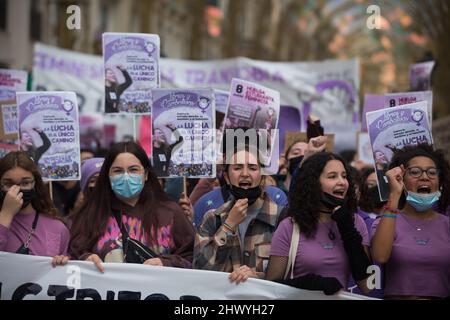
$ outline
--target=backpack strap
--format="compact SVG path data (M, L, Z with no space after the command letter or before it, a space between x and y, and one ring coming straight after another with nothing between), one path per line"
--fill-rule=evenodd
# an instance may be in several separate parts
M290 247L289 252L288 261L285 272L284 276L284 280L288 278L293 279L293 273L296 257L299 242L300 234L300 229L298 225L294 220L295 219L291 218L291 221L293 225L293 229Z

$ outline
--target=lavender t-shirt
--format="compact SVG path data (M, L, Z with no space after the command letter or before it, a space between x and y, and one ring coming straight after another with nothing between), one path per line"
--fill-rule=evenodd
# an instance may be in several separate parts
M69 231L65 225L60 221L40 214L39 217L35 232L32 237L29 247L32 255L43 256L67 255L68 247L70 236ZM6 227L0 224L0 251L3 251L15 253L26 240L31 229L35 214L36 213L26 214L18 212L14 218L9 228Z
M439 214L437 218L429 220L418 219L407 216L403 214L399 214L396 220L394 240L392 251L389 261L385 264L385 296L409 296L442 297L450 296L450 218ZM372 238L375 233L377 227L382 219L377 219L372 226Z
M324 223L319 223L316 235L312 238L306 238L304 234L300 232L300 236L294 268L294 277L306 275L311 273L327 277L336 277L344 288L347 286L350 273L350 268L345 250L335 221L331 221ZM292 219L288 218L282 221L275 232L272 239L271 255L288 257L289 253L293 229ZM361 235L363 239L363 245L369 246L369 240L368 231L364 221L360 216L355 215L355 227ZM330 240L328 236L330 229L335 235L335 240Z

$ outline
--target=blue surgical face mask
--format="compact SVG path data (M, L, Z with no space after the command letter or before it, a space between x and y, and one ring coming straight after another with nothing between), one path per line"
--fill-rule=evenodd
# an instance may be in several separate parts
M138 195L139 195L143 188L144 184L143 179L144 181L144 174L132 174L124 173L126 174L121 174L113 176L110 176L111 186L112 189L115 194L124 198L133 198Z
M428 194L421 194L408 191L406 201L419 212L424 212L431 208L439 199L441 195L442 194L438 191Z

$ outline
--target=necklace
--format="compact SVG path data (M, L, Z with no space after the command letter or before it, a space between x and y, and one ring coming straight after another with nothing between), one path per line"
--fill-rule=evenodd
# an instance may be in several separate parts
M404 219L411 227L417 231L422 231L424 230L424 226L420 226L414 225L409 221L410 217L409 217L403 213L402 216L403 214ZM425 225L426 226L427 226L435 219L427 219L422 221L427 221Z
M326 222L322 222L325 227L329 230L328 234L328 238L331 240L335 240L336 238L336 234L324 223ZM327 211L319 210L319 212L331 215L332 212L331 211Z

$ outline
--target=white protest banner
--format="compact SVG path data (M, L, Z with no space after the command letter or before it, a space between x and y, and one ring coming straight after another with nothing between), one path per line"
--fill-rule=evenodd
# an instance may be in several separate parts
M389 187L385 175L395 150L400 149L408 145L415 145L424 143L433 144L431 129L428 122L427 105L426 101L419 102L370 112L366 114L368 128L377 177L380 199L386 201L389 195Z
M134 264L114 263L104 263L105 273L100 273L91 262L79 261L71 261L65 266L51 267L51 258L0 252L0 299L5 300L13 299L18 300L32 299L49 300L82 300L86 299L101 300L151 300L156 299L179 300L189 296L205 300L251 300L255 299L262 300L287 299L298 300L374 300L370 298L342 291L336 295L326 296L322 292L302 290L268 281L250 278L246 282L236 285L228 280L229 273Z
M192 178L197 177L215 177L216 171L215 131L215 99L213 89L153 89L152 117L153 121L152 150L153 167L158 177L166 177L183 176Z
M360 130L359 119L359 65L357 60L342 61L328 60L321 62L278 62L260 61L244 58L200 61L183 60L160 58L161 86L172 88L185 88L208 87L229 91L231 78L238 78L260 84L280 92L281 104L295 107L302 111L303 130L307 130L305 120L310 112L319 117L327 133L336 133L336 151L356 147L354 136ZM33 90L71 90L76 92L79 99L80 112L103 112L104 78L102 57L75 52L37 43L34 48ZM121 116L109 116L106 120L117 124L117 140L121 140L124 135L131 131L132 121Z
M74 92L17 92L17 98L18 114L20 133L20 146L21 150L26 151L37 165L44 181L57 180L80 180L80 155L79 124L77 102L76 96Z
M357 60L342 61L334 60L328 60L320 62L274 62L254 60L246 58L236 58L220 60L196 61L169 59L161 59L161 68L162 84L172 87L188 87L207 86L228 91L232 78L237 78L253 82L280 92L280 105L287 105L296 107L302 111L303 130L306 130L306 123L307 115L311 113L320 118L326 132L336 133L336 151L355 147L355 133L360 130L359 115L359 65Z
M422 91L431 89L431 74L435 64L435 61L429 61L410 65L409 73L410 81L410 89L413 91Z
M132 33L113 33L110 32L102 34L105 81L105 113L118 113L149 114L151 111L151 89L160 87L159 65L160 47L160 40L159 36L154 34Z
M125 115L111 115L103 113L104 80L103 69L103 61L101 56L91 55L63 49L38 43L34 45L33 66L33 78L32 89L35 91L72 91L77 94L78 104L78 108L81 115L96 113L101 115L104 121L105 127L108 125L114 125L115 129L115 141L122 141L124 136L133 136L133 120ZM110 145L103 145L104 148Z
M4 69L0 69L0 100L12 100L16 99L16 95L15 95L17 91L26 91L27 85L27 81L28 73L22 70Z
M385 107L393 107L402 105L409 104L421 101L427 101L427 108L429 122L431 127L432 121L432 91L418 91L416 92L408 92L390 93L385 95Z

